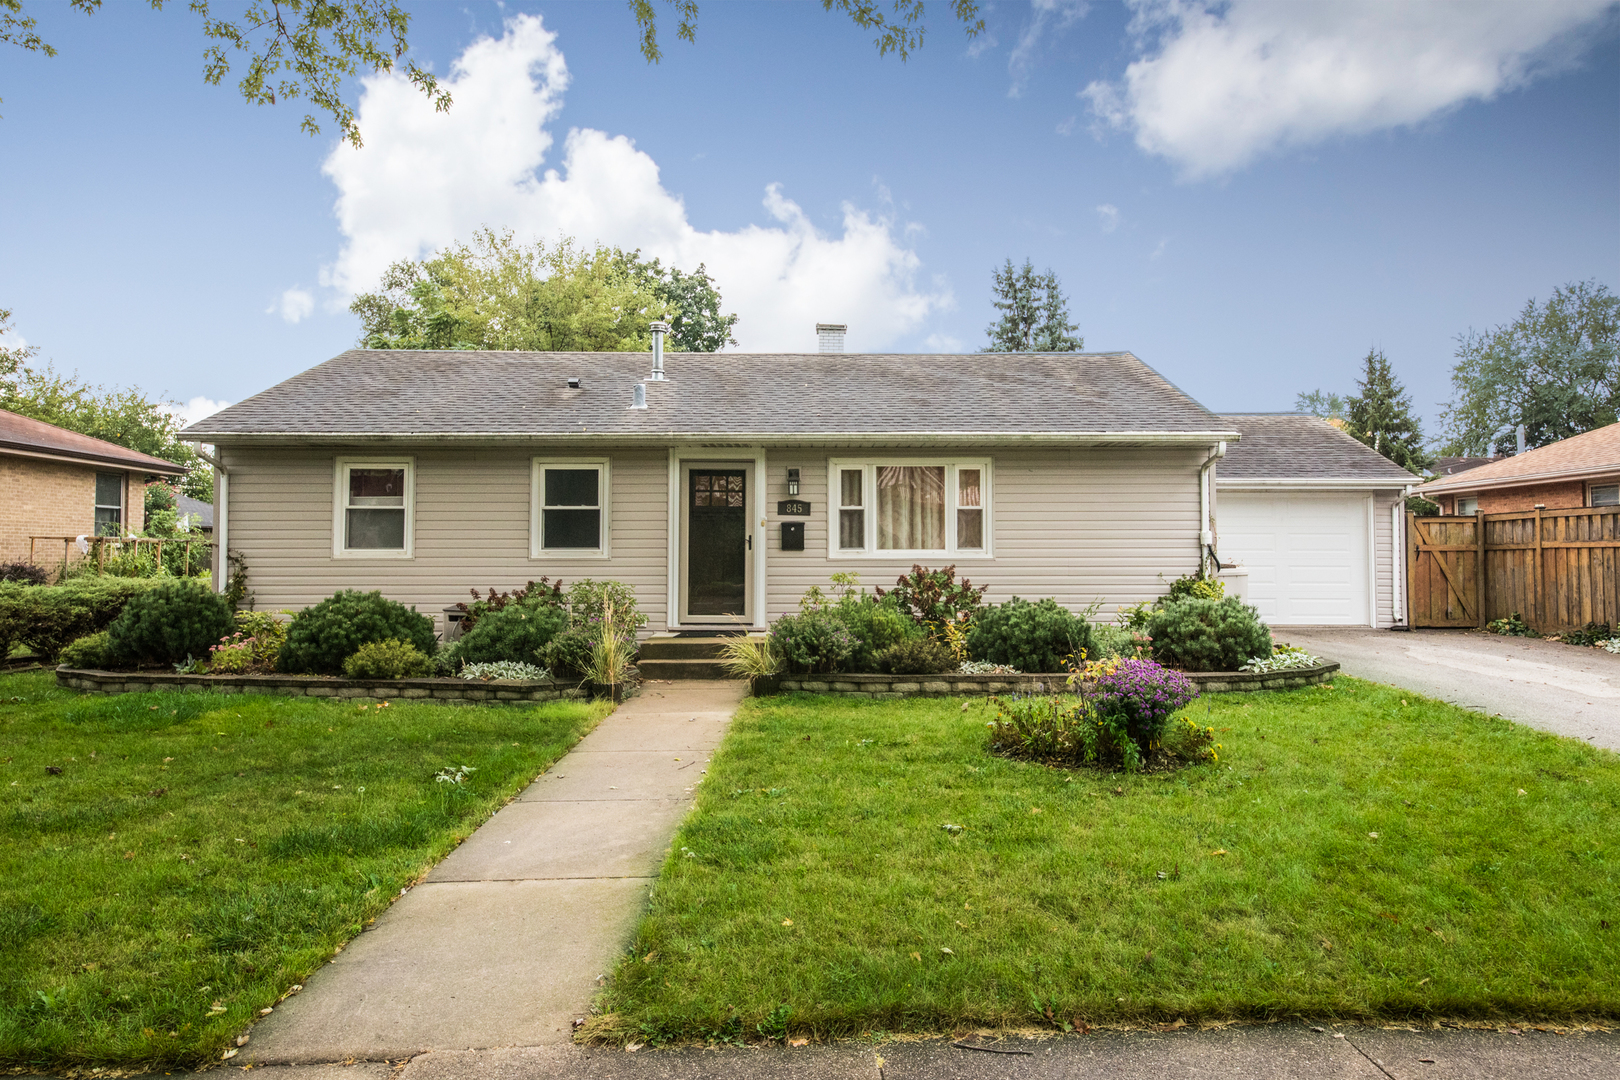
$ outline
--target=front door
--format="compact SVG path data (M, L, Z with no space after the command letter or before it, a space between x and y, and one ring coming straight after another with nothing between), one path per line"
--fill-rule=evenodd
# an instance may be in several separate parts
M686 489L686 536L684 598L684 621L699 622L747 621L749 614L748 594L751 535L749 527L748 469L740 467L693 467L688 469Z

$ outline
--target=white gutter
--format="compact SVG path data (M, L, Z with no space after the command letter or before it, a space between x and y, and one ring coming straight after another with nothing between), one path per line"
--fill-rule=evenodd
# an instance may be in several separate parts
M1216 490L1317 490L1324 491L1347 490L1410 490L1411 481L1360 479L1278 479L1221 478L1217 477Z
M1200 565L1200 577L1207 571L1206 559L1208 550L1214 543L1213 523L1211 519L1211 489L1209 476L1210 470L1218 460L1224 457L1227 451L1227 445L1224 440L1213 446L1210 455L1202 464L1199 471L1200 519L1199 547ZM1213 569L1218 572L1219 565Z
M592 432L576 431L505 433L474 432L422 433L405 432L239 433L217 432L182 435L184 441L247 446L265 446L399 443L417 445L444 443L501 445L508 444L592 443L605 445L710 446L891 446L995 444L1108 445L1209 446L1213 440L1238 441L1238 431L1169 432L1155 431L986 432L982 431L946 432L906 431L878 432L780 432L697 433L683 432Z

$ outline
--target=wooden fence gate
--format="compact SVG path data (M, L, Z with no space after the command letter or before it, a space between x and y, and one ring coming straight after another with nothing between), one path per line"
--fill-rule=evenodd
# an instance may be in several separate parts
M1585 508L1455 517L1423 517L1407 514L1408 624L1414 627L1484 627L1486 623L1518 611L1533 628L1548 633L1578 628L1592 621L1620 626L1620 508Z

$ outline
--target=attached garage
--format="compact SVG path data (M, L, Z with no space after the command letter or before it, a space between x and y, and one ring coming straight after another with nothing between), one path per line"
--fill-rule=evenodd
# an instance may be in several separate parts
M1297 414L1242 414L1222 417L1243 434L1217 467L1215 519L1220 562L1247 569L1247 598L1270 625L1358 625L1386 627L1404 624L1402 544L1404 492L1419 479L1321 419Z

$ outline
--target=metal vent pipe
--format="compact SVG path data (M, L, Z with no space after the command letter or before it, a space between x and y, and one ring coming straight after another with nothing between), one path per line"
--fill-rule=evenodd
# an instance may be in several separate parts
M650 330L652 339L653 369L650 377L651 381L666 381L663 363L664 335L670 330L669 324L661 321L657 321L650 324Z

